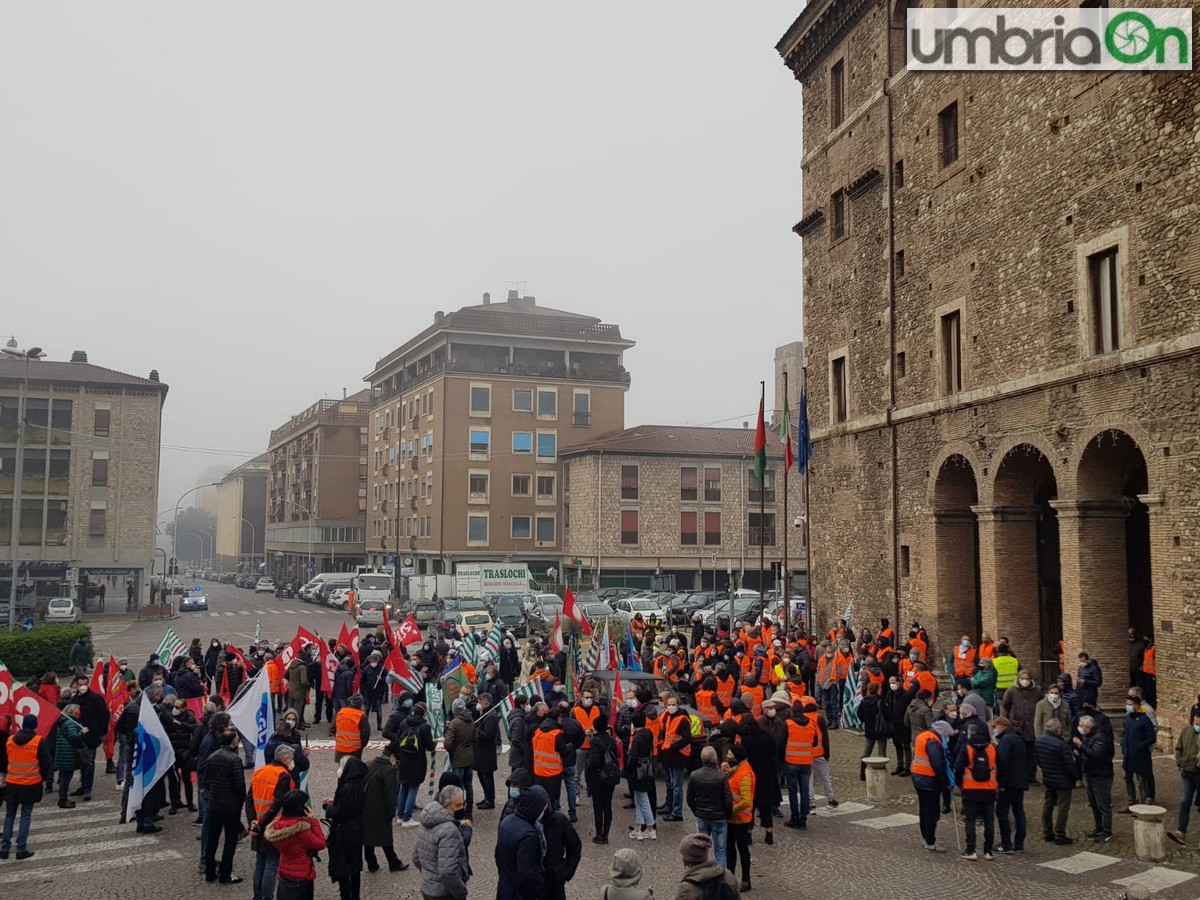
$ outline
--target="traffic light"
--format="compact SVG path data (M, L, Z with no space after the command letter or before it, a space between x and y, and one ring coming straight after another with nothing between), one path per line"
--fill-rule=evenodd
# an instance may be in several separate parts
M178 563L177 558L173 557L169 560L168 575L169 577L173 577L177 575L178 569Z

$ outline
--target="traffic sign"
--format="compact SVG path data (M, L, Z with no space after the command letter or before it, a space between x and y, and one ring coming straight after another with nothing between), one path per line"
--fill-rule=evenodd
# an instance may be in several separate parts
M387 565L395 566L396 561L396 556L387 556Z
M306 566L307 570L311 572L315 569L315 563L311 561L309 561Z
M410 577L414 576L415 572L415 568L411 566L402 566L399 571L399 575L402 577Z

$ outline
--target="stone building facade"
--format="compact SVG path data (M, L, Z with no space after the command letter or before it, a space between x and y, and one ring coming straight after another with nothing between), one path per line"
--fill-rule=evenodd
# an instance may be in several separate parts
M675 575L678 590L728 589L732 575L740 587L775 589L784 557L784 539L788 544L787 570L796 573L805 571L803 504L803 479L793 470L789 477L785 513L782 450L777 433L768 436L768 465L763 492L753 475L755 430L647 425L607 434L565 452L562 459L565 571L568 576L604 586L650 587L650 577L656 573Z
M266 495L269 454L263 453L227 473L216 486L215 519L215 565L222 571L258 571L258 566L265 561L264 546L266 535Z
M88 363L86 353L78 350L69 362L42 360L29 362L18 559L20 578L41 596L58 596L70 569L94 588L104 584L106 601L120 598L116 608L123 609L127 584L133 582L136 597L146 598L154 554L160 456L161 413L168 389L154 370L146 379ZM12 560L11 546L17 444L18 402L26 369L24 361L0 357L0 591L7 602Z
M803 237L805 346L814 450L811 486L814 595L852 601L863 622L880 615L927 624L939 649L983 630L1009 636L1021 661L1052 677L1060 638L1071 673L1082 649L1099 659L1107 674L1104 697L1113 701L1128 683L1127 625L1156 638L1160 708L1173 720L1193 701L1200 508L1198 393L1200 389L1200 86L1192 75L909 73L904 62L906 10L931 1L813 0L776 47L803 87L803 210L795 231Z

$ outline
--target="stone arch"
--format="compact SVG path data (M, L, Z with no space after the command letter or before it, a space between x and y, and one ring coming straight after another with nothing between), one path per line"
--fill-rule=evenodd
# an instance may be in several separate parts
M1096 441L1108 433L1124 433L1135 443L1142 453L1147 465L1147 477L1150 485L1161 485L1163 478L1159 469L1161 457L1148 452L1153 445L1149 434L1140 424L1129 421L1120 413L1098 417L1092 421L1087 429L1081 432L1080 437L1087 436L1086 440L1078 440L1073 445L1065 467L1064 488L1070 487L1072 496L1078 494L1076 484L1084 456Z
M938 475L947 461L951 458L956 456L961 457L970 467L974 473L979 473L981 464L972 445L964 441L954 441L942 447L934 457L929 472L926 490L926 504L929 509L936 509L935 491L938 484Z
M934 639L942 641L942 651L948 651L963 633L977 642L983 627L980 592L979 526L975 508L978 503L979 487L974 466L965 453L944 451L930 478L931 532L932 563L928 576L936 634Z

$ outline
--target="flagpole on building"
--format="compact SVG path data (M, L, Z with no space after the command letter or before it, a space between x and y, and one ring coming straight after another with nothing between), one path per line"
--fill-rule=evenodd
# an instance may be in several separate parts
M765 566L765 466L759 475L760 511L759 543L760 549L760 598L763 602L765 608L766 583ZM765 380L760 382L760 405L758 429L764 429L763 412L765 406ZM764 455L765 453L765 433L764 436Z
M797 452L799 461L798 472L804 476L804 529L806 580L807 587L806 608L807 630L810 635L814 632L814 625L819 621L816 611L816 602L813 589L811 558L811 528L809 486L810 475L809 468L812 452L810 432L807 414L807 386L806 367L802 367L801 400L798 415L799 438Z
M783 631L786 638L789 628L789 585L790 579L788 573L788 536L789 532L788 503L788 479L790 466L787 451L786 441L790 439L790 425L785 414L781 424L785 437L785 449L783 483L783 514L782 521L783 541L781 570L783 603L782 608ZM784 368L783 380L784 410L788 408L788 373Z
M815 612L815 602L812 587L811 552L811 538L809 508L809 477L805 472L803 485L804 509L804 528L806 567L807 599L806 606L807 630L809 634L813 633L814 624L817 620Z

